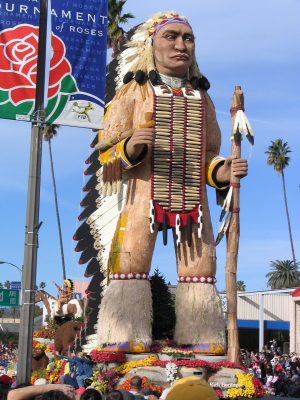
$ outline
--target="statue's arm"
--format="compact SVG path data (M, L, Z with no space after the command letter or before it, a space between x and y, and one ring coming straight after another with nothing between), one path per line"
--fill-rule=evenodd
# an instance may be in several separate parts
M222 190L228 188L228 182L219 179L219 169L224 165L225 161L224 157L220 156L221 138L221 132L216 118L216 114L214 106L212 101L207 93L204 93L205 105L205 118L206 140L205 166L206 168L206 183L211 186L217 189Z

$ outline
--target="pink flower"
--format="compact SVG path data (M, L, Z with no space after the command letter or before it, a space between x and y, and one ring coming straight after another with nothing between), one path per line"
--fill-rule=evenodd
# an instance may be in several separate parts
M38 44L38 27L26 24L22 24L15 27L3 30L0 34L0 90L9 91L11 102L16 105L22 102L35 99L37 72ZM50 62L50 73L48 93L48 98L52 98L59 92L61 79L71 72L71 65L65 57L65 47L61 39L52 34L51 42L52 48L52 56Z

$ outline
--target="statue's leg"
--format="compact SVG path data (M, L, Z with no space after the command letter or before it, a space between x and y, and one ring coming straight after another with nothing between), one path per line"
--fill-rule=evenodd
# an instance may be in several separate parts
M138 352L148 351L151 343L152 323L152 300L150 283L148 277L157 232L151 235L149 227L149 211L150 185L147 179L130 179L129 182L127 202L121 215L112 245L113 251L110 256L110 282L101 303L98 321L98 345L113 345L104 347L111 350Z
M215 251L215 244L208 209L207 209L204 215L204 225L202 233L202 240L198 238L196 225L193 229L192 247L188 247L185 231L182 235L182 242L176 249L177 264L179 280L176 295L176 318L175 339L179 345L192 345L194 351L201 353L214 354L225 354L225 328L221 300L217 292L215 285L216 260Z

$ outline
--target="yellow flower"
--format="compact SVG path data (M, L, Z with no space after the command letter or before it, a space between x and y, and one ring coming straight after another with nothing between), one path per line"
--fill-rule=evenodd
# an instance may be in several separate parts
M129 361L116 368L115 371L123 375L127 373L131 370L138 367L143 367L147 366L152 365L152 363L158 359L156 355L151 355L147 357L148 358L137 360Z
M254 385L252 380L252 376L250 374L246 374L241 372L236 372L237 383L241 386L237 388L232 388L228 389L225 395L225 397L229 398L246 397L250 398L254 397L255 393Z

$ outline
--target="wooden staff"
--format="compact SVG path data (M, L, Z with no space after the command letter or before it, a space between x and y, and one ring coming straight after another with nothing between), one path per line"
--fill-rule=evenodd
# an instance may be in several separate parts
M240 355L237 320L237 294L236 277L238 254L240 228L239 219L240 187L240 179L231 173L230 183L233 187L232 208L232 214L230 224L226 233L227 239L226 266L226 286L227 308L228 349L228 360L235 363L240 363L239 359ZM238 110L244 110L244 96L240 86L236 86L233 96L232 104L230 109L232 122L232 156L241 157L241 133L237 130L235 133L233 130L235 117Z

